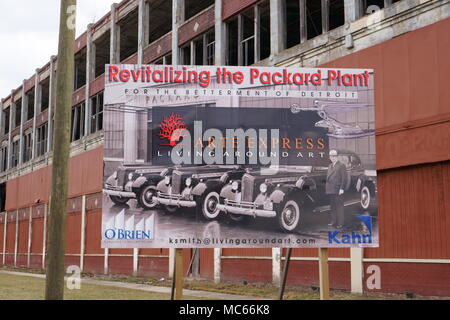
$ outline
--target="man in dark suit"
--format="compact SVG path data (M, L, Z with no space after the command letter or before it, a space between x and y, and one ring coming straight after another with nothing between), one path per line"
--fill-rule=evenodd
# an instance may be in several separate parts
M330 226L334 226L338 229L342 228L344 224L344 194L347 181L347 175L346 168L344 164L338 160L338 154L336 150L331 150L329 154L331 162L328 168L326 183L326 194L330 196L331 214L332 216L331 223L327 224Z

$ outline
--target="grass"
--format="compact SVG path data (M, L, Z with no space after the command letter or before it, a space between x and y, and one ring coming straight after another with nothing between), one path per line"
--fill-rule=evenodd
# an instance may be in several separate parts
M98 285L86 284L81 283L81 290L70 290L65 287L65 300L167 300L171 297L167 294L161 294L137 290ZM44 300L44 295L45 283L44 279L36 278L25 276L20 276L5 274L0 274L0 300ZM184 297L190 300L199 298Z

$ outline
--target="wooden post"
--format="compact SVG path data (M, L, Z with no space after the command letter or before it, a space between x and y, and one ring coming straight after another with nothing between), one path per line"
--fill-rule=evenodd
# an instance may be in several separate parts
M176 249L175 256L175 275L174 273L175 281L175 300L181 300L183 295L183 249Z
M82 195L82 202L81 223L81 228L80 233L81 231L80 244L80 270L83 271L84 269L84 261L85 247L86 227L86 195Z
M6 250L7 232L8 214L9 213L5 212L4 216L4 226L3 243L3 251L2 264L5 265L6 254Z
M319 266L320 288L320 299L323 300L329 300L329 279L328 258L328 248L319 248Z
M75 20L76 14L76 0L61 0L57 76L56 105L54 125L53 161L51 199L51 214L49 218L49 231L48 254L46 276L45 300L62 300L64 296L64 284L65 268L64 264L65 250L66 217L67 205L68 179L68 168L70 148L70 136L71 114L73 87L74 67Z
M47 218L49 210L49 204L45 204L44 209L44 215L43 232L43 236L42 255L42 269L45 269L46 264L46 260L47 234Z
M289 267L290 259L291 261L292 248L288 248L286 254L286 256L283 271L282 280L279 293L278 300L283 300L283 298L287 276Z

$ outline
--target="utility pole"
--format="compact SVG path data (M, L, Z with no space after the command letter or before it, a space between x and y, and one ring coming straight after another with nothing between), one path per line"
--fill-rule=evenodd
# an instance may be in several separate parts
M71 105L73 89L74 63L74 49L76 22L76 0L61 0L59 43L57 63L57 82L54 130L53 159L51 197L50 205L51 209L49 220L48 253L46 276L46 285L45 296L46 300L62 300L64 297L64 279L65 271L64 267L65 245L66 213L68 181L68 168L70 140L71 116Z

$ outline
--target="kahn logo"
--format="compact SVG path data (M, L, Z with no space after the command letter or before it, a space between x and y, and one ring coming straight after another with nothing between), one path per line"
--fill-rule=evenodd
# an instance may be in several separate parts
M350 233L339 231L328 231L328 242L331 244L335 243L338 244L373 244L372 231L372 217L368 216L358 216L358 219L362 221L362 223L366 226L369 233L361 234L354 231Z
M173 113L170 116L164 117L164 119L159 126L160 128L159 137L164 140L168 140L168 143L161 144L164 145L176 146L180 138L184 136L182 133L182 129L187 129L186 124L181 116L177 114Z

